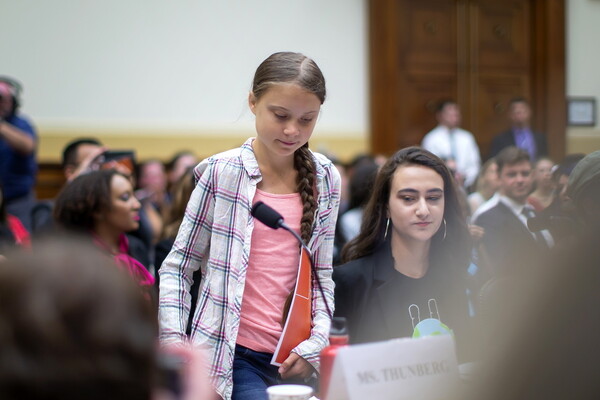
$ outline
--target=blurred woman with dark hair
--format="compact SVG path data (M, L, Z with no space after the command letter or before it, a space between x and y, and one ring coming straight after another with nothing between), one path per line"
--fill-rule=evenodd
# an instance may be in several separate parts
M469 264L471 245L463 211L459 202L454 179L443 161L432 153L418 147L411 147L400 150L388 160L377 175L370 197L364 212L360 234L346 245L342 254L344 264L334 269L336 316L347 317L351 343L369 342L413 335L414 329L420 318L434 317L454 330L459 342L464 338L458 335L468 327L468 311L465 291L466 271Z
M54 218L59 225L70 231L86 233L97 246L113 257L116 264L125 269L143 287L152 287L155 280L144 265L148 265L147 250L143 244L132 237L127 237L126 233L137 229L139 225L139 218L140 202L134 197L131 181L124 175L112 169L96 171L80 176L75 179L60 192L56 200L54 210Z

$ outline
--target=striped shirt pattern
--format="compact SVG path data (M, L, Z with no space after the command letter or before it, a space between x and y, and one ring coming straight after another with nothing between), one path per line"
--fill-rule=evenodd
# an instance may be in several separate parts
M250 138L239 148L215 155L201 162L195 169L197 183L189 201L184 218L171 251L160 268L160 293L159 314L161 342L166 345L188 341L185 331L190 310L192 275L200 267L202 278L197 305L192 324L191 340L195 345L207 347L211 377L217 391L225 400L231 398L232 386L232 365L240 318L241 306L254 222L250 212L257 185L262 179L252 147L254 138ZM317 153L312 153L316 166L317 210L311 239L308 246L313 256L315 265L325 296L324 300L313 283L313 326L310 338L298 345L293 351L307 360L318 370L320 351L327 345L330 322L324 302L333 310L332 252L335 228L340 198L340 175L329 159Z

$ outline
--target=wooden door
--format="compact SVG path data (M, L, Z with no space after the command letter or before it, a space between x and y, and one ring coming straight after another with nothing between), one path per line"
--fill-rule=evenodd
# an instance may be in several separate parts
M508 100L521 95L531 101L534 114L532 124L534 129L548 134L551 155L558 160L564 155L565 145L564 0L371 0L369 11L370 30L371 140L373 153L391 154L399 148L420 143L424 135L435 126L434 107L441 98L454 98L461 107L463 118L462 126L475 134L483 158L487 157L492 137L509 127L506 115Z

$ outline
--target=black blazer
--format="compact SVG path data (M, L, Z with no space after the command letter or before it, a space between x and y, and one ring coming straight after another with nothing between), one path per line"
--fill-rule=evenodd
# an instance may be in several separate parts
M495 136L492 140L490 151L489 158L494 157L503 149L507 147L516 145L512 129L501 133ZM536 152L537 158L544 157L548 155L547 141L545 135L539 133L533 132L534 140L536 148Z
M496 206L481 214L474 223L484 228L485 232L482 243L487 254L493 271L497 276L524 273L530 268L539 264L543 256L549 250L538 243L524 224L504 203L499 202Z
M459 343L462 338L466 339L463 333L468 332L470 323L465 288L466 265L464 271L441 265L431 266L425 277L418 279L408 278L395 270L389 241L386 241L371 254L334 268L333 277L335 284L335 316L341 316L347 319L351 344L362 343L412 336L413 326L408 309L411 304L417 304L420 310L420 321L429 318L428 299L436 299L440 320L454 330L458 348L465 347Z

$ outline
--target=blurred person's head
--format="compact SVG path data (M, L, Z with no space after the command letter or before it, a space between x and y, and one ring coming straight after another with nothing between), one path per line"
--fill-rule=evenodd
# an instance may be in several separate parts
M457 103L451 100L442 100L438 105L436 112L436 117L439 123L439 124L451 129L456 128L460 125L461 121L461 115L460 108Z
M465 180L465 176L458 171L457 166L456 160L452 159L443 159L450 172L454 178L456 182L459 187L463 187L464 185Z
M554 188L555 184L552 178L552 171L554 166L554 162L550 159L545 157L537 160L533 168L533 172L532 177L535 187L535 188L550 189Z
M340 160L336 158L330 157L334 165L338 171L340 175L340 216L343 211L347 210L349 201L350 193L349 184L348 169L345 163Z
M62 157L62 165L65 177L70 180L77 169L83 161L85 159L92 153L96 153L103 147L101 142L94 138L79 138L68 143L63 150Z
M137 229L139 225L139 216L140 202L134 197L132 184L128 177L114 170L101 170L92 172L77 177L68 185L63 188L56 198L54 210L54 218L61 226L74 231L108 232L113 236Z
M22 85L16 79L6 76L0 76L0 119L8 119L13 117L18 111L20 104L20 98L22 90Z
M195 154L190 151L182 151L177 153L167 162L166 166L166 170L168 177L168 181L170 185L173 185L186 171L190 167L195 167L198 163L198 159Z
M496 157L496 161L498 166L498 174L500 186L500 193L505 196L518 203L524 203L531 191L532 181L531 176L532 168L528 152L515 146L505 147Z
M351 209L364 206L368 200L379 166L372 160L370 161L366 161L355 167L352 177L349 183L349 203L348 208Z
M476 188L476 192L484 193L490 195L494 193L498 190L500 185L499 181L498 172L498 167L495 158L491 158L482 165L477 181Z
M124 272L114 267L109 259L89 243L71 239L37 243L35 252L10 253L0 264L0 398L7 400L15 399L54 400L97 399L148 400L151 395L151 386L156 372L155 361L156 323L154 313L139 289Z
M556 187L556 192L558 195L559 201L564 205L567 201L567 196L566 191L569 178L570 175L577 164L580 161L586 156L582 153L568 154L561 163L557 165L554 169L552 173L552 177L555 183Z
M463 261L463 257L468 254L469 235L466 226L464 212L458 197L456 184L450 171L441 159L428 151L418 147L409 147L400 150L390 157L378 173L365 209L360 234L346 245L343 251L344 261L352 260L372 253L386 239L386 231L410 241L419 241L431 244L430 254L440 258L452 258L459 262Z
M164 238L175 238L179 229L179 227L183 219L189 199L195 187L194 167L190 166L173 186L171 191L172 197L171 206L164 225L162 236Z
M531 110L529 104L525 98L519 97L512 99L509 103L508 112L508 116L513 126L520 128L528 127L531 115Z
M159 160L153 159L144 162L139 165L137 183L140 188L153 192L160 193L166 191L167 187L167 176L164 164Z

